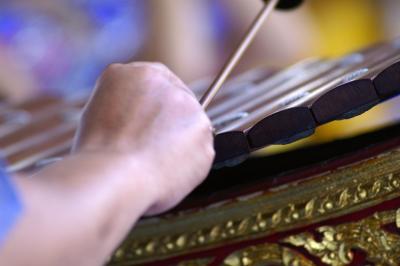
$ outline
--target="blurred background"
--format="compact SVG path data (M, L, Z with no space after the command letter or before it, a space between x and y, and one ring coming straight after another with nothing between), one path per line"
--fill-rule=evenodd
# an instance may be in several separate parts
M41 93L54 93L66 96L89 93L101 71L110 63L143 60L164 62L186 82L212 75L220 68L261 6L261 0L51 0L2 0L0 4L0 96L10 102L19 102ZM301 8L293 12L275 12L265 26L239 67L239 71L259 66L283 67L310 56L339 56L372 43L400 36L400 0L338 0L332 1L308 0ZM396 99L350 121L336 122L320 128L313 139L323 140L359 132L392 121L398 117Z

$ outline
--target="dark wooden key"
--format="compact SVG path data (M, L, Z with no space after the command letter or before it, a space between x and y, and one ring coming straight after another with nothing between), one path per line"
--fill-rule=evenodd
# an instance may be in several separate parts
M232 89L231 90L232 85L234 87L238 86L236 84L246 83L250 82L253 83L257 83L268 78L272 74L276 72L276 70L269 69L262 67L254 69L248 70L240 74L235 77L229 79L224 85L224 90L222 90L214 97L220 97L225 94L230 94ZM198 99L203 95L212 81L212 78L207 77L202 79L192 82L189 87Z
M389 68L400 59L400 55L396 57L389 58L383 62L375 65L369 68L362 68L350 74L351 80L346 81L341 85L320 96L320 97L312 102L311 107L313 113L318 123L321 124L327 123L334 120L351 118L366 111L381 101L381 100L376 91L374 84L374 80L380 72L384 71ZM346 80L349 77L345 77Z
M224 162L220 165L233 165L245 159L250 152L248 141L244 132L245 131L237 131L233 130L228 132L219 133L215 136L214 145L217 151L215 161L215 165L216 169L220 166L219 162ZM262 94L262 89L267 92L271 92L270 89L276 85L282 85L282 83L288 82L291 84L295 81L291 79L295 73L299 74L299 73L307 70L315 69L315 66L325 63L325 60L313 59L309 59L297 64L292 68L287 69L278 75L272 75L270 79L259 81L259 84L250 89L244 88L239 89L236 93L230 94L230 98L226 98L224 102L220 102L220 104L224 104L225 102L229 102L233 99L239 102L234 104L230 103L232 107L246 99L240 99L251 96L251 98L258 94ZM228 115L219 120L213 120L213 123L217 130L245 117L247 113L241 112L237 113L229 113L233 115Z
M247 134L251 147L256 149L271 144L283 144L291 142L304 137L313 133L313 127L335 120L340 119L349 118L364 112L379 102L379 99L377 95L371 79L378 71L391 62L385 62L376 66L367 73L363 73L363 68L331 81L321 87L308 91L305 93L292 96L295 100L285 108L276 112L271 116L266 117L249 129ZM290 96L287 101L291 103ZM372 77L367 77L368 73ZM353 81L349 80L359 78Z
M233 78L226 83L218 94L214 97L213 101L209 105L208 109L212 108L215 106L219 106L225 103L235 96L239 94L244 95L248 94L252 92L254 88L256 88L258 84L271 77L276 71L264 69L262 69L255 71L249 71L244 73L237 78Z
M296 79L291 82L284 82L289 80L284 74L278 75L278 82L270 82L271 86L264 90L259 97L247 99L249 102L243 102L243 97L239 94L236 99L230 99L229 101L238 101L231 105L237 108L225 115L213 120L213 123L217 130L217 134L215 140L215 145L217 152L216 159L216 163L223 165L224 161L235 162L235 157L243 158L253 149L265 146L271 144L283 144L292 142L297 139L305 137L313 133L316 125L315 121L309 108L301 107L297 108L293 108L284 112L278 112L282 105L286 105L293 101L292 96L281 102L281 97L291 90L306 85L309 87L317 87L327 80L329 76L321 80L320 75L325 76L330 73L335 77L343 73L354 65L355 67L362 62L366 55L375 55L377 49L370 49L365 51L365 56L358 53L347 56L343 59L326 62L321 60L307 63L309 64L297 64L298 68L293 71L287 69L284 73L301 75L301 79ZM309 68L306 66L314 66ZM345 68L340 70L337 68Z
M223 133L227 136L230 131L238 132L244 132L253 136L248 139L250 147L254 148L272 144L285 144L310 134L314 131L315 125L314 119L309 108L301 107L281 112L286 106L304 95L307 90L323 83L326 80L319 78L319 75L311 75L309 79L297 85L293 86L282 87L282 93L275 93L274 97L261 97L256 99L237 108L233 113L242 113L247 115L219 129L219 133ZM288 91L294 90L296 88L303 88L303 92L293 92L287 97L282 99L282 96ZM319 81L314 84L310 81ZM306 85L311 88L304 87Z
M259 68L253 70L247 71L243 73L238 76L227 81L224 85L222 90L216 95L211 103L210 102L209 108L212 108L213 106L217 106L225 102L229 99L234 95L241 94L245 94L252 90L257 84L267 79L277 71L269 69L263 68ZM191 85L191 89L195 92L194 93L199 100L207 89L212 80L208 79L203 79Z
M394 54L390 55L380 63L373 62L363 68L357 69L344 78L344 83L314 101L311 108L319 124L320 123L326 123L336 119L345 119L353 117L364 112L377 104L377 103L392 97L400 92L399 56L400 52L400 45L397 39L396 41L385 43L382 47L387 51L394 51Z
M366 63L362 61L350 60L342 70L336 70L330 75L325 75L323 78L317 79L313 82L307 82L306 86L301 86L294 89L292 93L283 97L280 96L262 104L256 105L250 103L251 108L246 110L250 115L231 125L220 131L225 132L233 131L238 132L243 131L247 135L249 143L250 149L257 149L272 144L285 144L307 136L312 134L317 124L313 114L310 109L310 105L303 102L309 99L314 99L319 95L326 93L333 89L342 82L355 74L348 71L356 69ZM378 50L378 53L369 51L366 59L370 60L373 65L397 52L385 49L385 53ZM372 104L376 104L376 94L373 89L369 88L370 94L366 94L367 102ZM346 111L347 115L352 114L344 109L340 111ZM359 99L362 103L364 95ZM368 98L372 93L373 99ZM348 62L348 57L343 60Z
M295 65L273 75L269 78L252 87L245 90L241 90L236 93L231 95L231 97L220 103L212 106L208 109L207 113L210 118L215 121L214 126L220 129L219 122L227 120L222 116L229 115L234 112L242 112L239 108L256 100L261 98L268 99L284 93L290 86L294 86L311 78L320 75L325 71L334 67L334 63L332 62L320 59L308 59L310 60L305 60Z
M386 50L390 53L383 53L379 56L369 59L364 65L341 77L334 80L329 84L310 92L311 93L296 103L296 107L300 104L310 107L315 117L318 124L326 123L335 120L349 118L364 112L376 104L380 101L373 84L374 78L383 70L390 66L397 61L396 58L400 55L400 50L396 49L390 49L386 46Z
M385 100L397 95L400 93L400 62L396 62L396 63L387 68L377 75L377 76L374 80L374 85L380 98L383 100ZM400 39L394 42L394 45L400 49Z
M231 131L225 133L217 134L214 139L214 147L216 151L216 156L214 162L214 168L219 168L225 166L232 166L237 164L244 160L249 156L250 152L250 148L246 137L243 131Z
M400 92L400 62L397 62L391 66L386 69L381 73L374 79L374 86L376 87L378 94L381 99L388 99L399 94Z
M313 69L303 75L307 76L301 82L289 84L284 83L282 85L269 90L262 94L241 104L236 104L236 108L229 110L229 112L236 113L246 112L250 114L251 112L260 110L265 106L271 104L271 103L280 101L282 106L287 106L293 102L310 94L311 91L315 90L336 79L341 77L351 71L357 70L359 68L368 60L375 57L375 62L377 62L385 55L383 54L379 55L379 51L375 50L372 50L363 55L358 53L347 56L345 58L329 62L324 66L323 64L321 70L317 70ZM228 113L213 120L217 129L221 129L218 125L219 120L225 121L224 116L233 116L229 113ZM378 53L378 57L374 56ZM251 122L251 119L246 119Z

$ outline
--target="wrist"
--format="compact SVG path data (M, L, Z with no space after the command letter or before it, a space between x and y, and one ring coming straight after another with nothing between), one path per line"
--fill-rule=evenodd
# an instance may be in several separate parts
M97 172L101 172L101 175L96 175L94 182L102 183L106 186L112 187L119 196L123 202L127 202L133 208L137 208L139 201L144 214L159 198L159 192L156 185L159 174L149 159L145 156L138 154L107 151L106 153L97 151L80 151L70 156L80 161L85 162L87 168L95 167Z

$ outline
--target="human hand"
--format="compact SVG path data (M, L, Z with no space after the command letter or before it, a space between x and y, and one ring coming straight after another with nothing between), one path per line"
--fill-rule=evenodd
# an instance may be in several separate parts
M137 178L145 178L145 183L147 187L143 189L143 193L154 193L154 203L146 214L151 215L166 211L174 206L180 201L204 179L210 169L214 157L213 140L210 121L190 90L171 72L164 66L160 64L144 63L132 63L127 65L115 64L108 67L98 81L94 92L84 111L77 134L74 148L74 152L91 152L100 153L110 156L117 155L126 157L128 162L138 163L143 170L139 173L135 172L131 173L132 179L126 181L128 185L135 186Z

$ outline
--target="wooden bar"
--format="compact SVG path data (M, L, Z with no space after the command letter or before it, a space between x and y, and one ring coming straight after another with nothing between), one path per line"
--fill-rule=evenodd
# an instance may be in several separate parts
M383 100L385 100L397 95L400 93L400 62L396 62L396 63L387 68L380 73L378 75L374 80L374 85L380 98Z
M257 149L274 144L287 144L311 135L314 133L316 126L313 116L309 108L303 107L293 107L270 115L266 118L261 120L253 126L247 131L247 135L250 147L253 149Z
M214 168L220 168L226 166L233 166L239 163L248 157L250 153L250 148L248 142L244 133L240 131L232 131L216 135L214 139L214 147L217 152L214 162Z
M247 110L250 114L238 122L232 124L225 128L226 132L232 131L243 131L247 133L250 149L256 149L273 144L285 144L307 136L313 133L317 124L328 122L326 119L334 119L345 118L359 114L365 111L380 101L379 100L370 80L369 85L365 87L365 81L356 81L348 85L336 86L343 81L350 81L349 77L355 78L354 72L348 72L367 63L362 62L354 65L350 64L351 67L341 71L335 70L329 75L335 78L329 78L328 74L325 78L314 81L314 87L310 82L305 86L301 86L285 97L279 97L280 104L273 100L264 104L266 106L259 105ZM377 69L387 66L387 62L383 64L379 65L380 61L391 57L399 51L387 51L385 52L378 55L370 50L369 55L366 59L373 65L378 63ZM308 99L315 99L317 97L321 98L313 104L317 116L309 110L313 107L307 103ZM325 101L332 103L339 103L333 108L328 108ZM327 85L321 87L321 81ZM348 57L344 61L349 64ZM347 102L340 99L343 97ZM338 73L343 75L337 77ZM258 119L257 123L253 122Z
M303 83L317 76L334 67L334 63L323 60L307 60L297 64L281 72L279 72L260 83L246 93L239 93L233 96L229 99L221 104L211 107L210 108L207 113L212 120L224 120L223 116L228 115L232 113L245 111L246 106L250 106L257 102L271 99L283 94L291 88L295 86Z
M400 56L389 55L383 62L379 63L374 62L367 67L358 69L344 78L343 84L338 86L314 100L310 105L318 124L323 124L334 120L351 118L364 112L374 106L381 101L376 91L373 81L374 79L382 70L387 68L400 59Z
M43 151L32 155L11 164L7 168L7 172L12 173L26 171L30 173L37 171L41 167L36 164L43 160L57 156L62 156L66 155L69 151L72 144L72 141L66 141Z
M63 143L67 142L71 142L74 135L76 129L75 125L68 124L60 127L60 130L55 134L51 134L47 135L47 138L42 138L38 141L28 146L24 149L10 155L6 157L6 161L11 164L15 164L21 161L23 161L31 157L42 153L52 149Z

